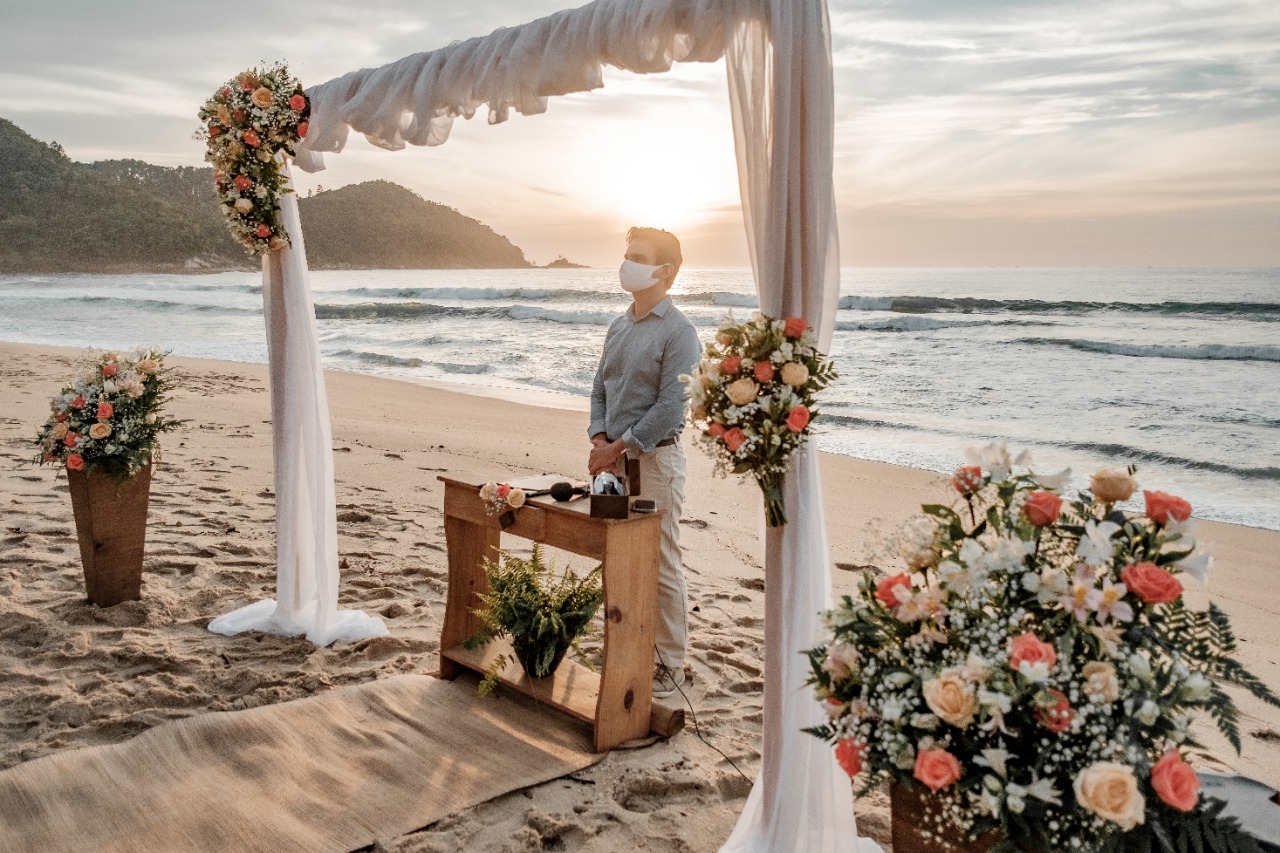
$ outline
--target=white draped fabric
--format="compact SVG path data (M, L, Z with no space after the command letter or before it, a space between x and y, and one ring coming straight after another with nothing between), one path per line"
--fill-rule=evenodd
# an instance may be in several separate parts
M264 599L216 618L207 627L215 633L230 635L253 630L288 636L303 635L319 646L389 634L381 619L358 611L337 609L339 574L331 429L302 233L295 194L283 196L281 217L294 245L264 257L262 288L269 354L276 509L277 569L276 600Z
M802 316L817 330L820 348L830 347L838 293L838 252L832 178L834 115L829 26L825 0L598 0L588 5L372 69L360 70L308 90L312 103L311 130L295 161L308 172L324 169L323 154L341 152L352 129L384 149L443 144L454 119L487 104L491 123L504 121L512 110L528 115L545 112L548 96L599 88L604 64L639 72L666 72L674 61L712 61L726 56L744 213L761 310L775 316ZM783 485L790 525L766 531L766 662L762 767L742 815L723 851L773 853L879 851L875 843L858 839L852 811L851 787L826 745L800 730L821 720L821 711L804 682L808 666L801 652L815 642L820 630L819 612L830 605L830 567L815 449L799 454Z

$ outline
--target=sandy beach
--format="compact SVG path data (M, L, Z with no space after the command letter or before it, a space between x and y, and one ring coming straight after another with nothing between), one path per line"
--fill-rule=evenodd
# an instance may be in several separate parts
M153 484L143 599L104 610L86 603L66 480L31 465L30 439L47 414L47 399L85 356L82 351L0 343L0 673L0 768L83 746L117 743L170 719L278 703L393 674L434 672L446 578L439 475L478 481L547 473L582 476L588 448L585 412L531 406L349 373L326 375L334 434L343 605L381 614L391 636L318 649L305 640L258 635L220 637L205 630L209 619L274 592L272 462L265 366L171 358L181 372L170 410L189 427L167 438ZM619 850L716 851L731 829L751 785L688 726L681 735L646 748L614 752L588 771L509 795L410 834L379 841L378 851ZM753 777L759 756L764 601L757 490L751 485L712 478L710 461L684 437L690 475L683 530L692 616L689 696L704 736ZM859 572L893 568L876 556L875 535L923 503L947 500L945 479L926 472L824 454L823 473L837 594L853 587ZM1217 555L1208 590L1234 620L1242 662L1274 689L1280 689L1280 640L1273 627L1280 614L1280 532L1201 521L1198 530ZM1280 787L1280 721L1261 703L1234 689L1242 714L1243 754L1238 757L1205 719L1196 726L1206 748L1192 752L1201 766L1241 773ZM858 803L862 834L885 840L888 804L878 793Z

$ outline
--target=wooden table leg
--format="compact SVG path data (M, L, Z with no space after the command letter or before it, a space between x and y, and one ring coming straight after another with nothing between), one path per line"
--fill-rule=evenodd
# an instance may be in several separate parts
M464 642L475 632L479 620L471 611L482 606L478 594L487 592L488 586L483 565L485 559L495 560L499 558L501 530L495 525L482 525L446 515L444 522L448 561L448 593L440 646L442 650ZM442 657L440 661L441 678L450 680L465 671L464 667Z
M594 737L596 751L603 752L625 741L644 736L649 733L652 699L653 648L656 619L656 596L658 573L659 541L656 529L661 517L654 516L649 523L611 525L607 531L603 574L604 592L604 644Z

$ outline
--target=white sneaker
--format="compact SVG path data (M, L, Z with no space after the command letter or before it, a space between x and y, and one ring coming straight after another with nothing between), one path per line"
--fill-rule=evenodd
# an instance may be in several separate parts
M678 687L685 683L685 673L683 667L673 670L660 664L655 666L655 672L652 683L652 696L656 699L663 699L669 697L675 693Z

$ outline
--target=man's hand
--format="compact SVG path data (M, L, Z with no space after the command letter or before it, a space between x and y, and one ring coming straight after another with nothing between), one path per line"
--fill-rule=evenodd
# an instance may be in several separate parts
M593 477L602 472L615 470L616 464L625 451L625 443L620 439L613 442L604 441L600 443L595 442L599 435L592 438L593 446L589 458L589 473Z

